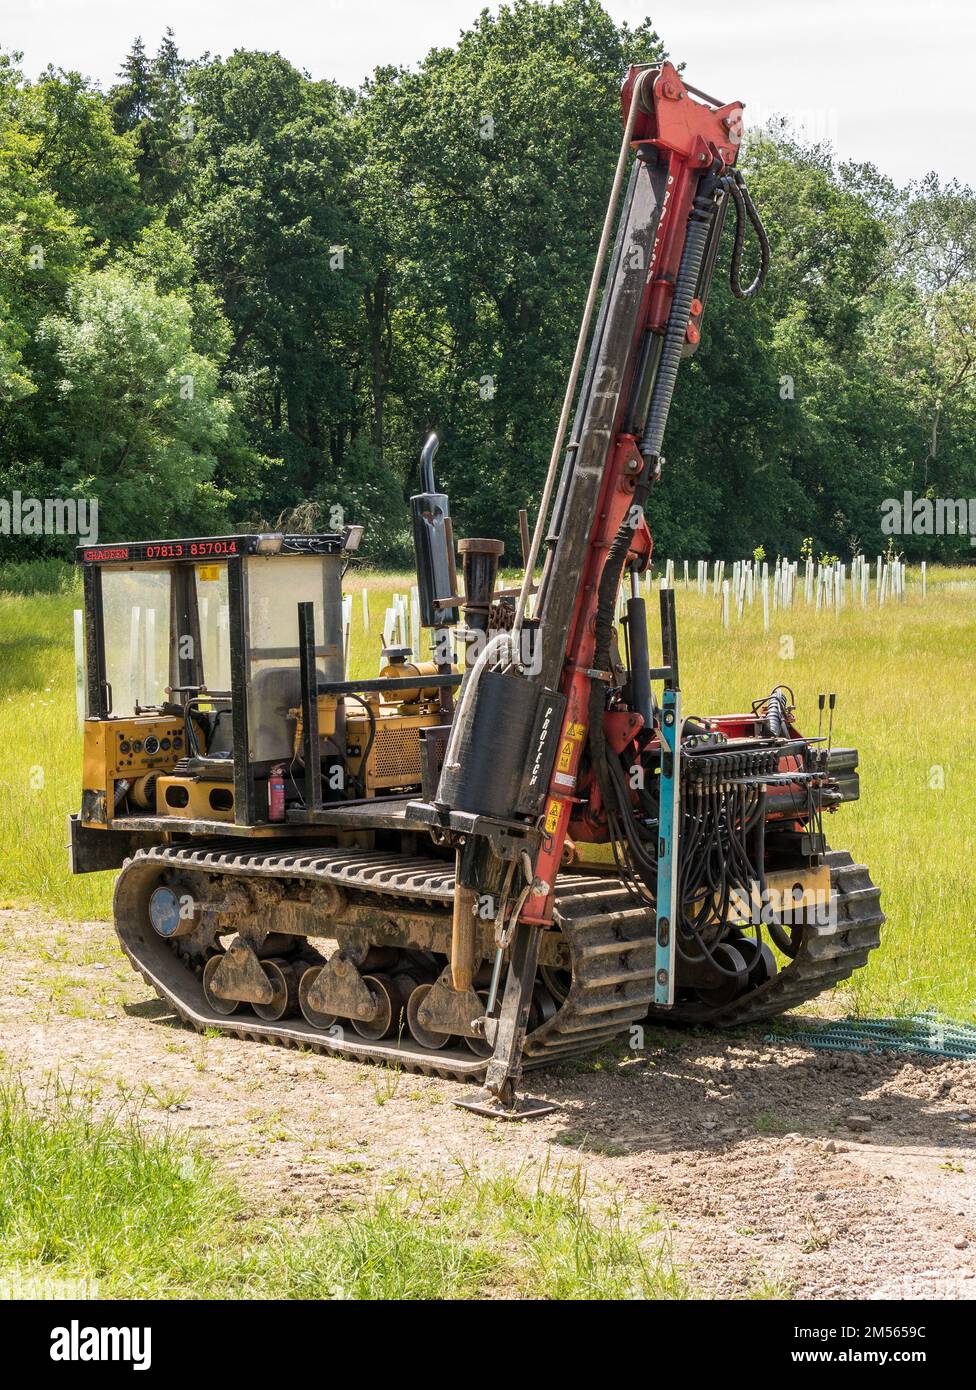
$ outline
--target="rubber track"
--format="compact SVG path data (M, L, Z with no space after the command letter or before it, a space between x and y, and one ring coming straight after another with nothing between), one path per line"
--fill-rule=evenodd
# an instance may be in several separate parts
M133 966L185 1023L199 1031L210 1028L238 1037L315 1050L319 1053L400 1066L410 1071L456 1080L483 1081L488 1062L467 1050L426 1051L409 1036L373 1042L360 1037L350 1026L339 1039L318 1031L300 1017L271 1025L251 1014L220 1015L208 1007L199 981L170 944L157 936L148 923L148 897L162 872L179 870L185 877L196 873L339 883L355 894L380 894L384 897L450 903L454 887L453 869L442 860L369 851L303 847L257 850L212 843L194 847L161 846L138 852L122 869L115 887L115 920L122 947ZM528 1035L522 1065L537 1068L595 1050L645 1015L653 992L654 952L645 912L619 884L603 875L568 874L561 877L556 890L556 921L571 950L572 981L569 993L552 1018Z
M848 852L834 851L827 855L837 907L835 924L807 926L798 955L770 981L721 1009L679 1004L667 1011L651 1008L655 959L646 910L607 875L563 874L556 887L556 923L569 946L573 965L571 989L553 1017L526 1037L523 1067L543 1067L593 1051L641 1020L728 1027L768 1019L809 1000L851 974L880 942L880 895L864 866L855 864ZM210 1027L230 1035L388 1065L457 1081L482 1082L488 1062L466 1050L423 1050L410 1036L374 1042L362 1038L350 1028L339 1039L322 1033L299 1017L271 1025L252 1014L220 1015L208 1007L199 981L169 944L155 934L148 922L148 896L164 871L339 883L352 892L443 903L453 899L454 871L441 860L362 850L298 847L241 850L240 845L216 842L192 847L161 846L139 852L123 867L115 887L115 920L122 947L134 968L185 1023L200 1032Z

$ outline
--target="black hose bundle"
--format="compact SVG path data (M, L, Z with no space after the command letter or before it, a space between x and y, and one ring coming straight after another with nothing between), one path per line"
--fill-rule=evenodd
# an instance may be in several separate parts
M721 974L734 975L714 957L714 950L726 933L729 917L751 909L755 888L762 894L765 886L763 866L766 795L761 786L738 781L726 781L719 772L710 768L705 776L694 778L685 788L681 859L679 877L676 949L687 962L708 961ZM761 947L761 926L756 922L756 951Z
M768 238L758 212L745 185L742 174L736 169L721 180L736 207L736 222L730 272L730 287L733 295L740 300L752 299L759 291L767 278L770 261L770 248ZM760 251L760 264L754 279L746 289L742 288L740 274L746 223L747 218L756 233Z
M790 738L790 723L794 713L795 697L791 688L785 685L777 685L768 696L753 702L751 711L764 720L770 734L775 737Z

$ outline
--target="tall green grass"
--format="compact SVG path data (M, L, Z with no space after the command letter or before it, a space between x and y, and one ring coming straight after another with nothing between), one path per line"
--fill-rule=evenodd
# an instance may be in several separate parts
M967 1019L976 1018L976 936L973 932L973 870L976 859L976 665L976 571L930 571L927 598L922 601L917 571L911 573L909 597L879 609L874 595L866 609L850 605L839 615L817 613L800 599L794 609L771 613L770 633L764 635L759 605L739 625L733 612L729 630L723 631L714 601L678 591L678 605L684 711L708 713L743 707L781 681L796 692L799 727L809 735L818 732L817 691L838 692L832 737L835 745L854 745L860 753L861 799L824 818L828 841L868 865L881 890L887 920L880 949L850 983L860 1013L908 1013L930 1006Z
M34 594L27 597L0 593L0 762L0 903L35 903L66 915L85 918L109 914L111 881L108 875L70 877L68 873L66 815L80 804L81 738L76 726L72 610L81 603L79 594Z
M828 818L829 841L867 863L881 888L888 921L883 948L853 980L854 1003L861 1012L908 1012L930 1006L967 1019L976 1016L976 941L972 929L972 869L976 855L976 573L932 568L924 603L915 571L902 603L850 605L839 616L817 613L800 599L792 610L772 612L770 633L764 633L759 603L723 631L716 599L677 587L677 600L684 709L703 714L742 710L780 681L795 689L801 728L816 734L818 690L839 692L833 741L859 747L862 800ZM0 597L0 903L36 903L68 917L108 916L112 875L67 876L64 817L80 800L80 737L75 729L71 609L79 602L76 593ZM395 589L408 591L410 576L349 575L353 620L351 673L372 676L378 667L382 618ZM372 629L363 631L361 592L367 587ZM652 652L658 640L652 616Z
M584 1181L576 1167L489 1178L460 1170L457 1178L434 1186L406 1177L350 1213L331 1222L284 1223L247 1212L241 1196L180 1138L141 1127L137 1110L98 1111L91 1098L54 1081L41 1105L30 1105L20 1087L0 1082L0 1287L16 1297L19 1291L84 1280L96 1297L454 1299L500 1296L559 1299L674 1298L687 1294L658 1223L649 1212L626 1224L613 1202L588 1201Z
M0 1279L13 1285L33 1279L94 1279L102 1296L160 1296L185 1286L205 1284L217 1276L216 1245L236 1206L230 1189L214 1180L209 1164L192 1156L183 1144L162 1134L149 1140L125 1110L98 1115L89 1099L55 1081L40 1107L30 1107L20 1086L5 1081L0 1087Z
M28 561L7 561L0 563L0 592L24 594L43 593L64 593L80 589L77 569L71 562L52 558L42 558Z

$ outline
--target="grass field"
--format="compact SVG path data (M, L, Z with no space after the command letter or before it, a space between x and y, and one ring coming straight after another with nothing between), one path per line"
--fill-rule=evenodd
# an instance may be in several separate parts
M930 570L925 601L912 571L905 601L819 616L800 599L792 610L771 614L771 632L764 634L758 604L723 632L715 599L677 589L684 711L706 714L741 710L781 681L796 690L801 728L816 733L818 690L838 691L834 741L860 748L863 798L828 822L830 841L867 863L881 888L888 921L883 948L853 981L854 1004L860 1014L899 1013L930 1006L969 1020L976 1016L976 938L973 931L971 878L976 832L976 572ZM81 603L77 590L25 596L0 592L0 904L35 904L65 917L90 918L109 914L111 875L68 877L64 817L80 798L80 741L74 715L72 609ZM353 674L374 674L378 657L380 625L393 591L409 589L409 576L351 576L347 586L353 593ZM363 635L360 590L366 583L370 593L371 635Z
M672 1265L664 1225L650 1212L642 1223L626 1222L611 1195L587 1192L579 1167L540 1166L536 1171L487 1176L459 1169L456 1181L433 1191L406 1174L338 1221L286 1223L251 1216L239 1192L181 1138L145 1129L131 1102L109 1110L97 1107L83 1089L53 1082L42 1103L30 1105L17 1084L0 1084L0 1297L57 1296L57 1287L84 1285L88 1297L423 1299L505 1297L554 1299L679 1298L688 1292Z

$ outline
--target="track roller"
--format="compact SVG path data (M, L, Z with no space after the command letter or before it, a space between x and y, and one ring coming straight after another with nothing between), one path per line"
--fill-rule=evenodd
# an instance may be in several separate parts
M449 1035L437 1032L424 1027L419 1020L419 1012L432 986L426 983L416 987L410 995L407 1006L407 1021L410 1033L420 1046L433 1050L439 1050L448 1046L453 1041Z
M375 1014L369 1019L352 1019L353 1027L361 1036L370 1040L379 1040L393 1034L399 1022L401 1007L399 994L392 980L386 975L364 975L362 978L376 1004Z
M205 998L209 1006L217 1013L228 1016L234 1014L240 1006L240 1001L225 999L214 993L211 987L213 978L221 963L222 959L222 954L215 954L208 959L204 968L202 979L202 985Z
M298 982L293 967L285 960L273 958L261 962L262 969L274 988L274 995L270 1003L264 1004L254 1003L252 1007L257 1016L269 1022L276 1022L296 1012L298 1000Z
M335 1026L338 1021L337 1015L318 1011L308 1003L308 995L323 967L319 965L314 965L305 970L299 983L298 1000L302 1015L311 1026L326 1032Z

